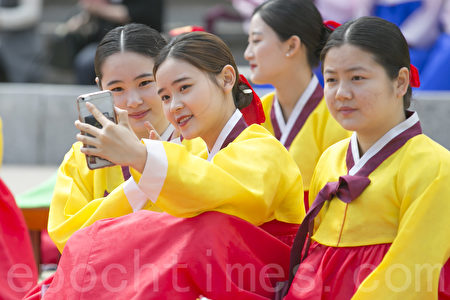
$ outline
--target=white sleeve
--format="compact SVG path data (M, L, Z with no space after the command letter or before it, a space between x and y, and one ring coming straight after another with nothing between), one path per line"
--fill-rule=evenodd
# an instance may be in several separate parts
M132 176L124 183L124 192L134 212L142 209L149 199L154 203L157 199L163 186L167 174L168 166L168 161L163 144L162 142L157 140L144 139L142 140L147 148L147 159L141 178L137 184Z
M123 189L128 201L133 210L133 212L135 212L143 208L145 204L146 204L148 200L146 195L140 189L132 176L125 182Z
M163 144L163 142L155 140L143 139L144 143L147 148L147 160L140 180L138 184L139 189L153 202L157 202L156 201L160 193L167 175L168 167L168 161L166 153Z

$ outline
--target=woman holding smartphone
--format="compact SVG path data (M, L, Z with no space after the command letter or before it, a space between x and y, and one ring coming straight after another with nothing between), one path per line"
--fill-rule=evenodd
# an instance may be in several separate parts
M102 157L121 165L131 166L143 175L134 177L136 183L132 201L148 201L168 213L141 211L129 216L99 221L89 227L74 234L67 244L55 276L55 284L46 293L48 299L60 297L71 298L81 295L88 298L98 294L139 299L194 299L202 294L213 299L224 299L229 296L238 295L243 299L254 299L272 295L275 278L284 278L282 272L286 267L289 246L281 240L292 235L304 215L302 181L298 167L283 145L261 126L255 124L248 126L239 110L250 103L246 89L242 90L238 72L231 52L224 42L214 35L203 32L194 32L178 36L162 50L156 61L154 70L158 92L166 115L185 139L202 138L208 147L203 153L193 154L181 145L153 140L139 140L128 128L126 111L117 109L119 124L111 122L92 106L88 108L102 125L101 129L76 121L77 128L94 136L77 135L80 141L97 148L81 148L83 153ZM113 264L120 269L117 277L106 276L104 281L97 280L89 289L77 290L67 279L59 286L56 282L69 274L75 265L85 266L87 261L98 279L105 268ZM82 269L73 279L77 282L87 282ZM243 276L247 265L251 269L253 276ZM114 251L108 250L111 244L115 244ZM118 287L113 292L108 285Z
M108 32L98 46L95 59L96 80L100 90L111 90L115 106L124 110L128 116L130 131L139 138L148 138L147 122L151 124L162 140L168 141L173 138L174 128L165 117L163 112L160 98L156 92L156 87L153 71L155 57L166 44L164 38L155 30L145 25L139 24L131 24L119 27ZM142 208L127 200L126 190L116 188L131 177L129 167L116 166L93 170L88 169L85 156L80 150L82 143L76 142L65 156L64 160L59 168L56 185L50 207L48 230L50 236L61 252L67 240L74 232L91 224L100 219L122 216Z
M250 24L248 45L244 54L245 58L249 61L251 72L251 81L258 84L270 84L275 87L275 91L265 95L262 99L266 120L262 125L274 135L288 150L293 157L301 171L305 193L305 204L308 208L308 195L309 187L314 168L323 152L334 143L349 136L349 132L342 128L331 116L323 99L323 89L312 70L318 66L320 52L331 30L324 25L322 18L312 1L280 0L268 0L255 9Z

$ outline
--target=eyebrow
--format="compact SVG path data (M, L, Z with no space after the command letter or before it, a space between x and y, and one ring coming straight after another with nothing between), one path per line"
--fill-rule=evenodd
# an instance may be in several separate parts
M142 74L141 74L135 77L134 80L135 80L146 77L152 77L153 75L153 73L144 73ZM121 80L113 80L109 82L108 81L107 86L108 86L118 83L124 82Z
M367 71L369 70L363 67L357 66L355 67L353 67L345 70L346 73L349 73L355 71ZM326 69L324 70L324 74L327 73L334 73L332 74L336 73L336 71L328 69Z
M264 34L260 31L254 31L250 32L250 35L262 35Z
M191 79L188 77L181 77L181 78L174 80L171 85L173 86L174 85L185 80ZM157 93L159 94L165 90L165 88L162 88L158 90Z

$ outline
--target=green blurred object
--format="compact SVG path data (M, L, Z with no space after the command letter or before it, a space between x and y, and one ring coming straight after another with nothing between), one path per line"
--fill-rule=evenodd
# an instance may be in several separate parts
M33 189L21 194L16 197L16 202L19 208L23 209L30 208L49 207L51 202L55 185L56 184L57 172L55 172L52 176L42 183Z

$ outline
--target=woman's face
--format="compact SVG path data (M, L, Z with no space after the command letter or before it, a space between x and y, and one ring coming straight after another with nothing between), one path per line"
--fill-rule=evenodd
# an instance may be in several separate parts
M168 122L165 118L160 97L156 94L156 85L153 74L154 59L134 52L123 52L121 53L116 53L106 58L101 68L102 76L101 83L103 89L111 90L113 95L115 106L128 111L129 122L133 130L139 138L144 138L148 137L148 132L144 125L144 121L149 121L160 135L167 128Z
M200 137L206 142L208 146L213 145L229 117L225 114L229 109L229 103L226 102L224 90L211 80L208 74L188 63L182 60L172 58L168 58L160 65L157 75L157 87L159 96L162 101L165 114L168 120L178 129L184 138L189 139Z
M355 131L360 135L381 136L397 124L404 118L404 114L402 98L403 96L398 79L391 80L382 66L375 61L372 54L350 44L345 44L338 47L331 48L326 55L323 66L324 74L324 94L329 109L333 117L347 130Z
M244 53L245 60L249 61L251 72L250 78L252 82L259 84L272 84L280 73L281 75L285 69L284 65L286 57L286 45L278 37L275 31L265 23L258 13L252 17L248 34L248 45Z

